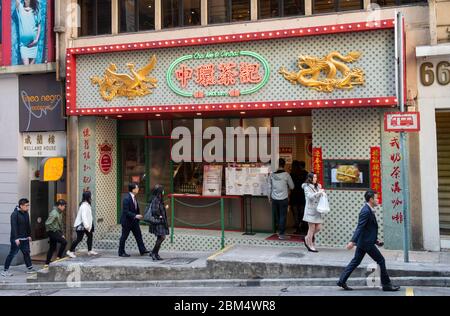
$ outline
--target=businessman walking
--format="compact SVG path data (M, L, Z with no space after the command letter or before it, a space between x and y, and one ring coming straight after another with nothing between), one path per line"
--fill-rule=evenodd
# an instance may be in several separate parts
M387 271L384 258L375 245L382 247L383 243L377 240L378 232L378 226L374 208L378 205L377 200L377 194L373 191L367 191L364 196L366 203L360 212L359 217L358 224L354 234L351 240L347 245L347 249L350 250L356 245L357 246L354 258L352 260L341 275L337 285L345 290L353 290L345 284L351 274L359 265L363 259L366 253L379 265L381 274L382 291L398 291L401 287L392 285Z
M130 257L130 255L125 252L125 243L131 231L135 238L141 255L149 253L144 244L140 227L139 222L143 217L140 213L139 206L136 197L139 191L139 187L137 183L130 183L128 189L129 187L129 194L124 198L121 217L122 233L120 240L118 255L121 257Z

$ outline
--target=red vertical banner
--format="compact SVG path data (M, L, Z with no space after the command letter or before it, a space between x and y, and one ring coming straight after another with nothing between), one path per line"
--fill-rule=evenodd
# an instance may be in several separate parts
M313 161L313 171L316 175L317 173L318 181L324 188L323 166L322 149L321 147L313 147L312 153Z
M54 1L48 1L47 4L47 18L46 39L46 43L48 51L46 58L44 58L44 62L54 62L55 60L55 33L53 32L54 26Z
M2 43L1 47L2 51L2 65L7 66L11 65L11 22L12 24L11 17L11 1L0 0L2 3L2 13L1 11L2 17Z
M381 151L380 147L371 147L370 150L370 179L371 189L376 192L378 193L379 203L380 205L382 202L382 197L381 164Z

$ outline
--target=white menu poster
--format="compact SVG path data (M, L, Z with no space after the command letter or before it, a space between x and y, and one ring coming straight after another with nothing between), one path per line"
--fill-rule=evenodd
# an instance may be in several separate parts
M203 196L221 196L222 180L222 169L223 171L222 165L204 165L203 184Z
M266 196L268 192L268 179L270 167L266 166L260 167L243 166L241 167L227 167L225 175L226 177L226 195L243 195L262 196Z

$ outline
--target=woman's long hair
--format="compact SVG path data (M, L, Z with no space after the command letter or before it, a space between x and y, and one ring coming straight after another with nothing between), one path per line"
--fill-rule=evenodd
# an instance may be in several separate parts
M30 0L30 6L33 10L35 15L37 15L39 11L39 1L37 0Z
M79 205L81 206L82 203L85 202L89 203L90 206L92 202L91 197L92 196L90 191L86 191L84 192L83 192L82 196L82 200Z
M151 193L150 200L149 199L149 204L155 199L159 199L163 204L163 193L164 189L162 185L156 184Z
M316 190L318 187L318 183L317 181L314 185L313 180L315 174L314 172L310 172L309 174L308 172L307 178L305 182L305 183L309 184L313 184Z

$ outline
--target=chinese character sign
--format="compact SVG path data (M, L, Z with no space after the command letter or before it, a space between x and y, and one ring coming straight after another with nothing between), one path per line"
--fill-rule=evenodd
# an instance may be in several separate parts
M85 118L80 121L79 144L80 142L79 151L79 184L80 194L86 191L90 191L94 195L95 185L96 159L95 129L95 118Z
M383 203L382 202L382 194L381 161L381 151L380 147L371 147L370 150L370 169L371 189L376 192L378 193L379 204Z
M169 68L167 75L167 82L171 90L181 96L199 98L225 96L236 97L254 93L261 89L267 82L270 74L270 70L267 61L262 55L249 51L214 51L205 53L197 52L193 54L180 57L173 62Z
M313 165L313 171L316 175L317 173L318 181L323 187L324 182L323 181L323 167L322 148L320 147L314 147L312 153L313 161L312 159Z
M392 221L400 225L403 221L402 204L403 204L402 195L403 189L400 182L401 171L400 168L400 163L402 159L400 152L399 137L397 136L392 136L389 142L389 146L390 150L389 155L390 162L392 165L391 169L389 173L390 183L389 183L392 196L390 200L390 208L392 211Z

